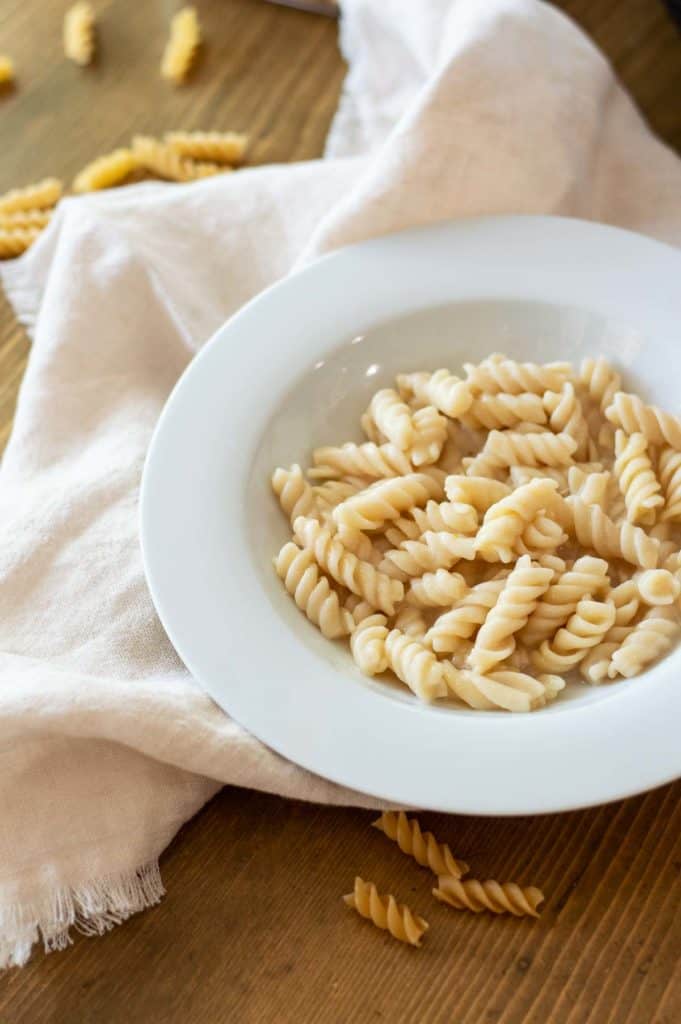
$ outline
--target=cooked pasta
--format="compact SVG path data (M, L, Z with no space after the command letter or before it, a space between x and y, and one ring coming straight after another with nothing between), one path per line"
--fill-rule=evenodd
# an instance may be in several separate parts
M622 391L618 372L603 359L585 360L577 375L566 363L539 365L492 355L475 366L466 363L464 380L447 370L405 373L373 395L359 425L365 439L313 448L311 465L305 473L299 464L274 470L271 485L292 528L292 537L275 559L276 570L299 607L328 638L346 638L360 673L397 681L423 702L439 701L487 712L528 714L560 698L567 681L602 685L645 668L668 651L681 632L681 421ZM178 144L172 155L179 160L216 154ZM4 219L18 214L0 210L0 230Z
M517 916L539 917L537 908L544 900L543 893L536 887L521 887L514 883L499 883L492 880L483 882L472 879L457 879L447 875L438 878L438 886L433 889L433 894L439 901L459 910L467 910L476 913L487 911L498 914L508 913Z
M0 85L5 86L13 81L14 75L14 64L11 58L8 55L0 54Z
M95 23L95 16L91 4L84 0L80 0L68 9L64 17L63 28L63 41L64 53L67 58L82 66L90 64L94 55L95 43L94 33Z
M73 190L80 193L98 190L106 189L119 184L138 166L138 161L131 149L121 148L96 159L82 169L73 181Z
M191 6L186 6L176 13L171 20L170 33L163 55L161 63L161 76L177 84L181 84L186 78L194 62L201 39L201 34L198 16L195 8Z
M40 229L36 228L20 228L8 230L0 228L0 259L16 257L28 249L36 239L40 233Z
M138 164L159 177L179 182L189 182L211 176L225 171L225 168L217 164L196 162L182 157L170 147L148 136L134 136L132 144L132 151Z
M193 160L235 166L243 162L248 144L248 135L231 132L186 132L177 131L165 133L164 141L181 156Z
M431 832L422 832L419 822L416 818L409 819L403 811L397 812L385 811L371 825L382 832L397 845L404 854L413 858L420 866L428 868L437 876L445 875L459 879L469 871L468 864L454 857L448 844L439 843Z
M518 559L514 568L505 581L505 585L477 634L476 639L468 660L473 669L481 673L487 673L510 656L515 648L515 634L526 625L528 619L536 607L538 599L549 588L553 575L552 570L533 564L529 556L525 555Z
M353 892L342 897L345 904L355 910L363 917L370 920L379 928L387 931L398 940L416 947L420 946L421 940L429 925L423 918L413 913L408 906L398 903L392 895L380 895L374 883L364 881L358 876L355 880Z
M394 614L396 605L401 601L404 595L403 583L380 573L369 561L364 561L348 550L341 540L313 519L301 516L294 521L294 536L299 544L312 552L319 567L334 580L388 615Z
M57 178L48 178L36 184L9 191L0 196L0 213L7 214L22 211L28 211L48 209L56 204L62 195L62 184Z
M337 593L331 589L327 579L319 574L312 552L299 548L294 542L287 542L274 560L275 570L284 583L286 589L293 597L297 605L328 639L334 639L351 633L354 628L354 621L350 613L341 607Z

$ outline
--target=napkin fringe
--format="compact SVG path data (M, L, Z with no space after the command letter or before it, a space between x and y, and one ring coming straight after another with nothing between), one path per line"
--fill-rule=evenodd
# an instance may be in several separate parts
M165 894L158 863L153 860L134 870L91 880L81 886L59 888L39 901L25 904L13 903L0 908L0 969L24 965L29 959L33 945L42 937L45 953L64 949L73 942L70 933L71 928L85 935L101 935L127 920L132 915L159 903Z

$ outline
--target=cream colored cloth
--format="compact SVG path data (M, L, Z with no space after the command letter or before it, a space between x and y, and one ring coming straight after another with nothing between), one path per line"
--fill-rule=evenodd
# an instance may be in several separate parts
M261 746L209 700L180 664L156 619L144 582L137 532L139 478L150 435L170 389L197 349L246 300L308 259L339 245L416 224L486 213L532 212L568 214L627 226L675 243L681 242L681 165L673 154L651 136L599 53L561 13L533 0L346 0L341 40L351 69L324 161L249 170L189 186L144 185L63 202L48 231L27 255L1 269L8 296L34 339L11 439L0 471L0 910L0 962L23 963L40 931L50 948L65 945L70 924L99 932L162 896L156 860L177 829L225 782L312 800L363 804L367 800L311 776Z

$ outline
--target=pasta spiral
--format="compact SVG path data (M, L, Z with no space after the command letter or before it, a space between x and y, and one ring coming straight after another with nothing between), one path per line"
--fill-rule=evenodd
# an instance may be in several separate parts
M552 570L532 564L530 557L526 555L521 557L508 577L495 605L491 608L477 635L468 659L470 665L480 673L489 672L494 666L508 658L512 654L516 644L515 635L525 624L536 607L538 599L549 588L553 575Z
M63 28L63 44L65 57L82 66L88 65L91 61L94 54L94 33L95 17L91 4L84 0L80 0L68 9L64 17Z
M552 508L556 503L557 491L555 482L547 479L536 479L520 487L490 507L485 514L483 522L475 538L476 551L484 557L509 562L515 558L514 550L516 542L528 525L541 510Z
M642 433L634 433L628 436L621 430L617 430L615 437L615 455L614 471L624 497L629 522L650 525L654 522L657 508L664 504L660 485L653 470L646 439Z
M468 588L464 579L460 574L443 569L439 569L434 572L424 573L421 577L412 579L406 595L406 601L410 604L419 607L434 607L451 606L467 592Z
M592 504L597 505L606 512L611 476L608 471L586 473L576 465L570 467L568 471L568 486L570 494L580 497L583 502L588 505Z
M409 458L415 467L437 462L440 456L448 435L447 420L431 404L414 412L412 419L414 431L414 440L409 452Z
M429 868L435 875L447 875L459 879L469 871L469 865L455 858L447 844L438 842L431 832L422 832L419 821L415 818L409 819L404 812L385 811L371 825L382 832L399 847L404 854L413 858L420 866Z
M333 508L357 492L359 488L354 484L346 480L328 480L320 484L316 485L311 489L317 503L330 513ZM304 511L297 514L312 514ZM296 514L292 514L292 521L296 518Z
M195 162L184 158L168 146L148 136L134 136L132 144L133 154L140 165L160 177L179 182L188 182L214 175L225 170L216 164Z
M0 227L0 258L11 258L19 255L28 249L38 237L40 233L40 229L36 228L19 228L11 230L5 230Z
M661 515L661 520L677 523L681 522L681 453L670 447L664 447L660 453L658 465L658 471L660 483L664 492L664 508Z
M19 229L44 228L48 225L51 217L51 213L44 210L29 210L25 211L17 211L13 213L0 213L0 230L10 231Z
M311 552L301 550L294 542L287 542L274 560L275 570L284 583L286 589L293 597L298 606L314 624L318 626L325 637L333 639L352 633L355 623L350 613L340 607L338 594L331 590L328 580L320 575Z
M649 536L640 528L628 522L616 524L596 505L587 505L579 498L573 496L566 499L565 503L570 510L574 534L581 545L592 549L599 555L605 558L621 558L628 562L641 568L656 568L658 563L660 544L656 539Z
M398 629L393 629L388 634L385 643L389 666L398 678L408 686L421 700L428 702L446 695L446 687L443 677L443 668L431 651L418 640L407 635Z
M516 543L515 551L522 555L528 554L537 555L542 552L554 551L566 541L567 537L560 524L544 514L540 514L526 526L521 536Z
M468 465L472 475L487 475L495 470L517 465L538 466L543 465L557 467L569 465L577 448L577 443L572 436L566 433L554 434L549 432L535 433L521 433L517 431L490 431L480 454Z
M96 159L84 167L75 178L73 184L74 191L80 193L105 189L117 185L127 177L139 164L131 149L119 148L108 154Z
M576 609L578 602L588 595L597 595L606 593L609 588L608 564L605 560L589 556L583 556L576 560L572 568L560 576L557 581L553 582L538 602L536 607L519 636L528 647L536 647L544 640L553 635L561 626L565 624Z
M552 430L556 433L565 433L574 438L576 445L574 454L577 459L586 457L589 437L588 427L581 404L575 392L574 385L570 382L566 382L560 392L549 391L544 394L543 401L544 405L550 416L549 423Z
M462 503L444 502L438 503L431 499L426 505L424 509L414 508L411 514L419 532L419 536L428 531L449 531L469 535L474 534L478 526L478 519L477 514L473 506Z
M367 414L381 432L394 444L401 450L406 451L410 448L414 441L414 426L410 409L393 389L381 389L373 396Z
M451 418L458 418L471 406L472 398L467 383L445 369L440 369L432 373L418 373L397 375L397 383L401 393L407 397L412 395L417 399L431 405Z
M310 472L310 477L333 477L345 474L354 474L374 479L387 478L412 473L412 467L407 455L393 444L386 444L379 446L370 442L360 444L348 443L338 447L329 446L318 448L313 451L314 468Z
M455 909L471 911L477 913L488 911L498 914L508 913L518 916L539 917L537 909L544 899L543 893L537 888L532 886L522 888L515 883L499 883L492 880L483 882L472 879L459 880L448 876L438 878L438 887L433 889L433 894L439 901L447 904Z
M231 132L176 132L167 132L164 137L165 142L181 156L190 159L234 166L239 164L243 161L248 142L248 135Z
M575 667L585 655L586 651L601 642L615 621L615 608L612 601L595 601L586 596L580 600L565 627L561 627L552 639L543 641L539 649L532 652L531 658L533 665L541 671L556 672L565 672Z
M473 429L495 429L516 427L520 422L543 425L548 421L542 398L538 395L533 393L507 394L503 393L495 394L483 394L475 398L469 410L460 418L463 423Z
M664 569L646 570L639 574L635 580L636 586L639 594L644 603L650 606L659 606L672 605L677 599L681 591L681 582L670 570Z
M194 62L201 39L201 34L198 16L195 7L187 6L178 11L171 19L170 34L161 60L161 76L166 79L176 84L181 84L187 76Z
M603 357L596 358L584 358L580 368L580 381L586 389L591 399L598 404L602 412L609 406L615 393L620 389L621 377Z
M334 508L333 513L334 520L338 525L370 530L379 529L387 521L399 518L400 514L416 506L426 504L429 498L441 497L442 492L440 486L428 475L421 473L414 473L403 476L381 480L352 496Z
M444 662L444 677L448 688L454 696L467 705L478 710L504 710L514 713L525 713L541 706L556 695L564 684L558 676L541 676L537 679L518 671L505 670L483 675L469 669L458 669L453 664Z
M571 372L570 363L554 363L541 365L529 362L521 363L508 359L505 355L494 354L477 365L464 364L468 384L474 394L480 392L491 394L502 392L509 394L519 394L526 392L542 395L547 391L560 391Z
M427 531L419 541L404 541L401 548L388 551L380 566L381 570L400 579L405 576L420 576L427 572L435 572L438 568L450 569L461 559L472 560L475 556L475 539L456 535L446 531Z
M312 552L319 566L336 581L377 608L389 615L394 614L396 604L403 600L404 592L403 583L380 572L369 561L363 561L345 547L341 540L313 519L300 516L293 524L295 537L304 547Z
M450 502L468 504L472 506L479 512L486 512L490 507L511 494L511 489L507 484L484 477L461 475L449 475L445 482L445 492Z
M387 620L385 616L380 614L374 614L360 620L351 636L350 644L353 657L360 670L364 675L371 676L385 672L388 667L388 660L385 641L389 631L386 624Z
M317 514L318 510L317 501L314 490L310 484L305 480L301 467L297 464L293 464L288 470L281 467L276 468L271 479L272 487L279 500L282 509L289 518L292 524L300 516L312 516Z
M9 56L2 54L0 57L0 85L4 86L11 82L14 77L14 64L12 60Z
M617 427L622 428L627 434L642 433L649 443L659 445L666 444L677 450L681 450L681 419L663 411L654 405L647 405L638 396L624 392L616 392L605 412L607 419Z
M408 636L421 640L423 640L427 631L427 625L420 609L414 605L404 604L400 608L394 619L393 626Z
M455 607L437 618L426 634L426 641L434 651L441 653L454 653L463 641L469 639L483 623L489 611L496 603L505 585L506 576L476 584L459 600Z
M619 674L628 678L637 674L647 665L668 651L676 640L679 632L679 624L677 614L673 608L665 607L655 607L650 609L639 623L635 625L612 655L608 673L611 679Z
M398 903L392 895L380 895L374 883L364 881L359 876L355 878L354 892L343 896L345 904L354 909L363 917L370 920L379 928L387 931L398 940L416 947L420 946L422 937L429 926L426 920L413 913L408 906Z
M60 198L62 193L62 184L57 178L48 178L36 184L27 186L23 188L11 190L0 196L0 213L10 213L40 209L44 209L54 206Z

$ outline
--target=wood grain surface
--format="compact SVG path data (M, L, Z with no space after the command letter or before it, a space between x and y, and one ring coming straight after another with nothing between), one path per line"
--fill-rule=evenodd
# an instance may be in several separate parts
M0 977L0 1024L215 1024L219 1022L418 1022L424 1024L518 1024L677 1024L681 1019L681 785L606 807L562 816L504 820L423 815L423 822L474 864L476 875L539 884L548 898L539 922L458 913L438 905L430 895L432 879L369 825L371 814L310 806L228 788L183 829L161 861L168 894L163 904L96 940L79 937L67 953L35 956L29 966ZM81 69L61 59L61 18L68 3L51 0L2 0L0 50L13 56L19 73L16 88L0 94L3 157L0 163L0 191L53 174L69 179L92 157L126 142L134 132L158 133L172 127L244 130L253 135L252 161L299 160L319 155L343 76L333 21L254 0L197 0L207 42L189 86L173 90L156 73L170 15L178 4L145 0L100 0L98 60L92 68ZM655 130L672 146L681 150L681 35L658 0L566 0L558 5L579 21L608 55ZM339 900L358 872L412 905L432 924L421 951L403 947L347 910ZM4 298L0 297L0 446L9 436L14 403L29 347Z

